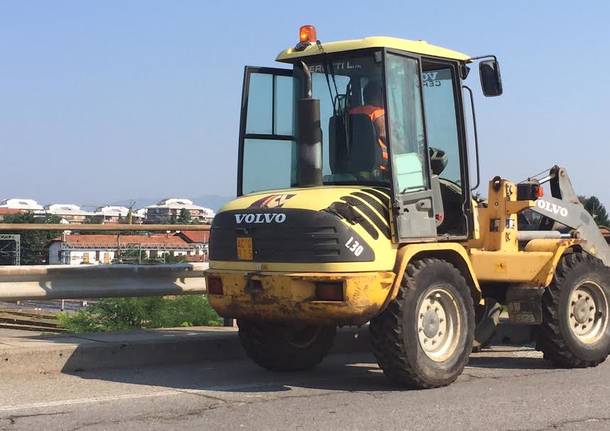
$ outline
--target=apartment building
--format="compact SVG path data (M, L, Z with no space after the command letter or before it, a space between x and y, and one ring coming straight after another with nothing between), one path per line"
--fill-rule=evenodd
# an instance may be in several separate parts
M130 209L123 206L103 206L96 209L91 218L93 222L105 224L128 223L130 215ZM138 211L131 211L131 223L142 223L145 217Z
M44 207L44 211L48 214L53 215L60 217L62 223L83 223L89 219L94 213L87 211L81 209L78 205L72 204L51 204Z
M211 209L196 205L190 199L178 198L169 198L161 201L156 204L146 207L146 223L170 223L176 221L183 209L187 210L191 216L191 220L202 223L210 223L216 213Z
M0 208L5 208L9 209L18 210L21 212L26 212L30 211L36 213L43 213L44 209L42 205L38 204L38 202L32 199L16 198L3 199L5 200L0 201Z

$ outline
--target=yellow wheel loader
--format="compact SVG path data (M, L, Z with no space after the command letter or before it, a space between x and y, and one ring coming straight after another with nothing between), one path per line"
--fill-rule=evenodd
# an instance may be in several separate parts
M422 388L444 386L454 381L462 371L475 344L484 344L490 336L490 316L505 306L511 323L533 325L538 349L560 367L589 367L604 361L610 350L609 300L610 296L610 250L592 219L579 202L565 169L558 167L518 183L497 177L490 181L486 203L473 199L473 190L480 186L473 93L465 84L472 65L478 63L483 95L496 97L503 93L498 60L493 56L474 57L419 41L382 37L321 43L313 26L303 26L297 46L281 52L277 58L289 68L245 68L239 141L237 198L224 206L212 222L210 244L210 269L205 273L210 303L221 316L238 319L239 335L246 352L258 364L270 370L302 370L317 365L332 346L336 326L369 324L373 351L383 372L397 385Z

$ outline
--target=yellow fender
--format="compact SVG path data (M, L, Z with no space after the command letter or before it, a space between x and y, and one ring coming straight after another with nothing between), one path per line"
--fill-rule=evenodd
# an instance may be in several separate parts
M396 276L387 299L382 308L383 311L389 303L396 298L405 272L408 264L413 258L426 257L433 257L445 259L454 265L461 271L470 287L475 305L482 301L482 292L469 258L467 250L459 243L442 242L444 243L428 243L408 244L399 248L394 269Z
M539 272L532 282L536 285L545 287L549 286L553 279L559 261L566 252L571 252L572 248L582 242L582 240L576 239L554 240L556 239L536 239L529 242L524 251L531 252L552 252L553 256Z

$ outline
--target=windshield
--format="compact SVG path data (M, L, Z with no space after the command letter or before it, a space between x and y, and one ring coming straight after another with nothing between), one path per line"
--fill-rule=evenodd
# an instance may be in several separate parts
M322 163L324 184L353 184L374 183L389 184L389 163L386 142L385 119L385 98L383 90L382 77L383 70L381 52L368 51L364 53L349 53L338 56L323 55L307 62L312 75L312 83L313 97L320 100L320 116L322 132Z

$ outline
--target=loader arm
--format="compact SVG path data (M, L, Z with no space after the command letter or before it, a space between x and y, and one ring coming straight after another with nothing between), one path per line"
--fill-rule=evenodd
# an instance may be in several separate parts
M588 253L602 260L606 266L610 266L610 248L593 218L580 202L573 188L565 168L556 166L550 170L549 175L541 180L541 184L549 181L552 196L540 198L536 201L536 206L531 209L541 215L566 226L573 230L573 236L583 240L581 247Z

